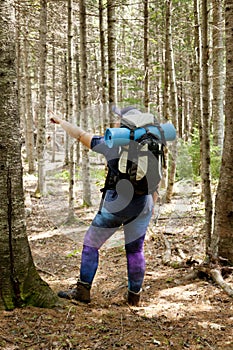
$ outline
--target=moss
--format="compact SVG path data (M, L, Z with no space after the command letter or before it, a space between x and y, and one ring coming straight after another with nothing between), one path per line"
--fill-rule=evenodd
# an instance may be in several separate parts
M45 281L41 279L34 265L32 265L28 272L28 274L20 288L20 295L22 302L22 306L34 306L44 308L52 308L57 305L59 300L57 296Z

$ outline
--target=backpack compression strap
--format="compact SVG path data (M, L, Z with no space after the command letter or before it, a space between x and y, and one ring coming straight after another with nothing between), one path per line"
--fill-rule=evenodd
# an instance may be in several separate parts
M166 164L164 150L163 150L166 145L166 141L164 133L164 131L157 120L154 120L154 124L158 129L160 133L161 137L161 157L162 163L164 167L165 168L166 168Z
M136 180L137 168L138 164L134 163L132 160L134 159L135 151L135 147L137 144L138 143L134 142L134 130L130 130L130 140L128 148L128 153L126 170L126 174L130 175L129 176L129 178L132 183Z

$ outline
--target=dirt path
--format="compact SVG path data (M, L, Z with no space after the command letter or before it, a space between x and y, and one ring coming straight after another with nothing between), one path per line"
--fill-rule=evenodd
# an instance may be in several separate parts
M176 194L170 204L157 207L158 219L156 225L151 224L145 246L147 268L143 291L142 306L138 308L129 307L123 298L127 288L126 262L121 233L101 249L99 267L92 290L92 301L88 306L80 303L68 302L58 310L27 308L10 312L0 312L0 349L10 350L23 349L38 350L99 349L175 349L200 349L233 350L233 309L232 300L210 281L201 280L185 281L184 278L191 269L186 266L179 267L181 261L191 260L202 261L204 248L203 225L203 205L199 203L198 188L186 183L180 183L176 189ZM88 210L81 208L79 201L75 209L77 220L75 224L67 226L65 222L67 210L67 185L64 180L51 175L48 179L48 197L41 199L32 198L32 210L27 219L29 240L35 263L42 277L56 291L74 284L78 275L80 262L83 236L97 208L97 204ZM165 266L162 261L164 250L164 235L172 248L172 266ZM26 179L29 193L33 188L34 179ZM228 281L233 283L233 277L229 276Z

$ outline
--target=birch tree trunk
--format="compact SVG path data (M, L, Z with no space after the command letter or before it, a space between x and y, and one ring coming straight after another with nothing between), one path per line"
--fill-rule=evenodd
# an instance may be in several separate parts
M0 54L0 142L0 223L0 309L11 310L15 308L30 305L42 307L49 307L54 306L57 301L57 297L48 286L40 277L34 265L27 237L25 222L25 214L22 172L20 136L20 123L18 111L16 90L15 47L15 34L14 30L15 20L12 9L13 1L9 0L0 2L0 43L1 47Z
M209 251L211 242L212 224L212 197L211 193L210 170L210 126L209 103L209 99L208 62L208 21L208 17L207 4L206 0L202 0L202 45L203 49L202 56L202 68L203 72L202 79L203 104L202 127L202 172L202 177L204 194L205 208L205 224L206 246L206 257L208 261L209 255Z
M47 49L46 41L47 33L47 0L40 0L40 62L39 66L40 70L39 85L40 85L39 98L39 110L38 121L37 144L37 150L38 172L38 184L36 192L38 196L44 195L46 191L45 174L45 162L44 155L45 151L46 135L46 89L46 71Z
M233 48L232 44L233 38L233 4L232 0L226 0L225 5L225 19L226 27L225 31L226 37L226 87L225 110L225 129L224 144L219 182L217 192L215 208L214 230L211 245L212 254L216 257L217 255L226 259L233 265L233 184L233 156L232 158L233 150L233 121L232 116L233 94L232 92L233 88Z
M81 121L83 130L88 130L88 123L87 108L88 104L87 85L88 74L87 59L87 54L86 50L87 46L87 39L86 16L86 0L79 0L80 12L80 57L81 79L80 78L81 86L81 107L82 119ZM91 206L91 195L90 174L90 168L88 154L88 150L86 146L82 146L82 167L83 189L83 204L87 206Z
M214 144L222 149L223 145L224 123L224 113L223 109L224 103L224 48L223 35L224 27L223 10L222 8L223 4L223 0L213 0L213 100L212 104L213 136Z

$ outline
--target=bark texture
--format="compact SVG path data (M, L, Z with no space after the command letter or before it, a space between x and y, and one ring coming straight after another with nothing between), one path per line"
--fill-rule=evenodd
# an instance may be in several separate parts
M219 184L218 187L216 200L215 221L212 243L212 251L215 256L218 251L218 255L228 260L233 265L233 185L233 156L232 158L233 151L233 121L232 116L233 94L233 49L232 45L233 35L233 3L231 0L227 0L225 9L226 21L226 85L225 121L225 132L223 153Z
M87 112L88 100L87 81L88 77L87 72L88 72L87 61L87 50L86 52L87 44L87 35L86 12L86 0L79 0L80 12L80 57L81 79L81 123L84 130L88 130L88 117ZM83 204L87 206L91 206L91 199L90 176L90 168L88 156L88 150L84 145L82 148L82 176L84 180L83 183Z
M37 149L38 171L38 186L37 190L38 196L45 194L46 190L45 179L45 161L44 159L46 131L46 101L47 79L46 71L47 53L47 45L46 41L47 33L47 0L40 0L40 63L39 61L40 73L39 84L40 88L39 105L38 126L37 139Z
M4 309L8 310L26 305L43 306L47 307L55 304L57 298L46 283L40 278L34 265L26 233L24 199L22 175L20 132L20 125L17 107L16 81L14 19L12 16L12 1L5 1L0 3L0 41L1 45L0 58L0 139L0 250L0 309Z

